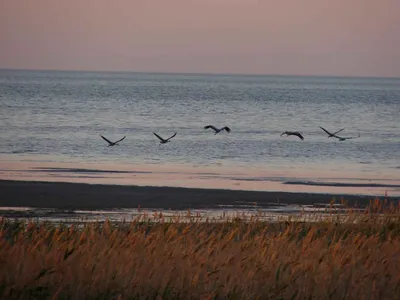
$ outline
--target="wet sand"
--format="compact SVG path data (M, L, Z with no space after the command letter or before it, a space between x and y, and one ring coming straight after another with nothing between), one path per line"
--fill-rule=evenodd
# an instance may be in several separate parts
M141 186L187 188L199 189L271 192L282 192L302 194L309 193L315 194L348 195L370 195L382 197L386 194L400 197L400 171L396 170L389 174L366 174L355 171L351 172L334 171L324 172L323 168L319 172L302 169L265 170L261 168L216 166L190 166L175 164L141 165L129 164L70 163L25 161L0 161L0 180L13 180L47 182L62 182L128 186Z
M329 203L334 197L339 204L342 197L352 206L364 206L374 199L374 196L356 195L340 195L309 193L274 192L256 191L248 191L213 189L139 186L93 184L76 183L0 180L0 207L27 207L69 209L73 210L80 209L87 210L121 208L146 208L183 210L190 209L209 209L218 208L222 205L256 205L260 208L278 204L293 204L312 205L320 203ZM399 201L400 197L388 197L388 200Z

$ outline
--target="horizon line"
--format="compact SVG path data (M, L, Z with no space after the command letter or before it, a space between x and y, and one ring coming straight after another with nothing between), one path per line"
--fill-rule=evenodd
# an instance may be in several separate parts
M269 74L265 73L261 74L232 72L233 73L215 72L192 72L160 71L141 71L119 70L100 70L60 69L47 69L25 68L4 68L0 67L0 71L17 71L40 72L65 72L100 73L121 73L144 74L149 74L172 75L187 75L230 76L238 76L261 77L314 77L337 78L354 78L377 79L400 79L400 77L388 76L357 75L344 75L310 74Z

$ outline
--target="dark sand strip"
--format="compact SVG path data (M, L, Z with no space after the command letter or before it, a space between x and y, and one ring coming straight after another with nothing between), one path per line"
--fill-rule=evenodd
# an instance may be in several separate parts
M322 186L343 187L372 187L370 188L377 187L398 188L400 188L400 185L394 184L390 184L370 183L351 183L331 182L324 182L304 181L285 181L287 182L283 182L283 184L292 185L301 185L318 186Z
M301 193L245 191L229 190L197 189L167 187L154 187L107 185L72 183L40 182L28 181L16 181L0 180L0 207L32 207L66 209L99 209L122 208L137 208L140 204L141 208L182 209L218 208L218 205L241 205L246 204L253 205L256 201L258 206L268 206L279 201L282 204L301 204L328 203L335 197L336 203L340 203L341 196L351 205L365 206L375 196L339 195ZM388 200L398 201L399 197L388 197Z

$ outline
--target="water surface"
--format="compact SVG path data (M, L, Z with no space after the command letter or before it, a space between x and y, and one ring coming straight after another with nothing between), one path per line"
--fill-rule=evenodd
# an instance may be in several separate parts
M244 174L262 187L263 179L277 174L283 178L281 182L301 180L311 182L333 178L338 184L350 178L377 184L379 180L400 181L400 79L372 78L264 76L115 73L26 71L0 70L0 154L1 178L9 178L9 163L18 162L28 164L21 171L31 169L33 163L49 163L58 168L60 163L78 164L91 164L91 169L101 169L108 165L129 167L133 171L138 166L175 170L180 168L197 170L202 167L219 175ZM341 142L334 138L329 138L318 126L334 131L345 128L340 136L362 136L357 139ZM209 124L231 127L232 132L215 135L202 128ZM152 131L166 137L178 133L171 143L160 146ZM279 137L283 130L300 131L305 137L304 142L295 137ZM127 136L119 146L107 147L99 133L112 140ZM162 176L152 181L161 184ZM387 188L381 187L379 194ZM14 172L12 178L19 177Z

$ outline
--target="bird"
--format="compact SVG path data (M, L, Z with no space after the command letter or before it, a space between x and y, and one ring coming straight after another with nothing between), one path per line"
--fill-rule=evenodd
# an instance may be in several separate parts
M126 138L126 136L125 136L121 139L117 141L113 142L112 142L106 138L104 136L100 135L104 140L108 142L109 146L108 144L108 148L110 146L119 145L117 144Z
M340 137L335 135L334 137L335 137L340 141L344 141L348 139L352 139L359 138L360 137L359 133L358 136L352 137Z
M215 134L217 134L222 131L225 130L229 133L231 130L230 128L226 126L219 129L212 125L211 125L204 126L204 129L207 129L212 128L215 132Z
M328 138L333 137L335 137L337 133L338 133L344 130L344 128L333 133L331 133L327 130L320 126L319 127L328 134Z
M287 136L294 135L298 137L302 140L304 140L304 137L298 132L286 131L281 134L282 137L285 133L286 135Z
M164 144L171 141L169 140L176 136L177 133L175 131L175 134L170 137L166 139L164 139L157 134L153 132L154 135L159 139L160 139L160 144Z

